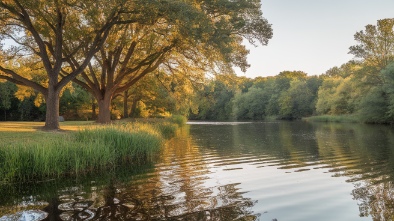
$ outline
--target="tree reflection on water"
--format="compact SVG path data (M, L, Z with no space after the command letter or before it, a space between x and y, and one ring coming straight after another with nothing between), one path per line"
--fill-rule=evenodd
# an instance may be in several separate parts
M251 209L256 203L250 199L242 197L242 193L237 190L237 184L226 185L218 188L220 192L217 196L207 196L203 199L198 199L194 202L182 202L174 203L174 196L170 196L162 194L150 199L140 199L136 198L139 194L132 191L127 192L123 192L123 185L117 186L111 183L100 191L93 191L89 194L83 193L77 188L67 191L67 194L61 195L57 198L50 201L48 206L43 209L49 214L45 221L54 220L158 220L191 220L202 221L209 220L213 221L226 220L240 220L249 221L258 219L258 215L253 215Z
M352 192L354 199L359 201L360 216L364 217L371 216L373 220L382 221L389 221L394 220L394 187L393 182L386 182L384 183L375 184L369 185L364 185L358 184Z

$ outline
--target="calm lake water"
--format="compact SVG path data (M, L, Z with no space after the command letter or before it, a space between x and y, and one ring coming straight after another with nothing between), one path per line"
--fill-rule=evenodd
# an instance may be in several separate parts
M122 171L115 171L97 176L85 177L74 180L56 180L24 185L3 185L0 189L0 221L9 220L190 220L222 220L301 221L313 221L394 220L394 129L388 126L353 124L293 122L233 123L192 122L180 131L177 137L169 141L154 164L139 168L126 168Z

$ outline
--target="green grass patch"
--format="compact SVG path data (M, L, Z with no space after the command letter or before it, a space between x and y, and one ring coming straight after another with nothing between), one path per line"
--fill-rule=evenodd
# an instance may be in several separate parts
M113 170L120 166L129 165L143 164L151 161L154 156L159 150L163 143L165 138L174 136L178 125L167 122L163 122L155 124L149 123L135 123L127 123L107 125L83 125L80 130L67 132L44 132L40 131L32 132L16 132L16 135L11 132L0 132L0 138L5 138L0 145L0 183L23 182L34 180L42 180L57 177L74 176L106 170ZM69 126L77 126L77 124Z
M354 115L322 115L320 116L314 116L306 118L304 118L302 119L308 121L313 122L332 122L351 123L359 123L361 122L358 116Z

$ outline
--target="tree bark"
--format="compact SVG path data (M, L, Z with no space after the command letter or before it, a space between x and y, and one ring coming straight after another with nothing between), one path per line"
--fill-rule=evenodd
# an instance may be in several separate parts
M106 124L111 122L111 113L110 108L112 97L112 96L105 95L102 99L97 99L98 101L98 105L99 109L98 113L97 122L98 123Z
M53 86L49 86L47 95L45 96L46 100L46 116L44 129L47 130L58 130L59 128L59 100L60 100L59 96L59 92L55 90Z

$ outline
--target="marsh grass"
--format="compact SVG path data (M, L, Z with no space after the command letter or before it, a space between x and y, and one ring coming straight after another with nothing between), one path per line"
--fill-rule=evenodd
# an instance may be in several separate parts
M90 143L91 142L99 141L107 146L111 146L116 162L120 162L139 161L145 158L150 158L160 147L163 141L162 134L151 125L145 124L124 124L120 125L113 125L101 127L86 128L75 133L75 137L77 141Z
M9 132L16 133L31 132L40 131L42 130L44 126L44 122L15 122L9 121L11 122L1 122L0 125L0 132ZM95 124L93 121L67 121L65 122L60 122L60 126L63 131L75 131L85 127L88 127Z
M164 141L163 137L170 137L171 132L172 134L177 126L173 124L163 122L155 126L152 124L134 123L100 126L84 125L81 130L70 132L59 132L52 133L36 131L34 136L29 133L21 132L17 132L20 137L12 142L9 140L0 144L0 183L19 182L24 182L34 180L42 180L55 177L74 176L105 170L113 170L120 166L127 165L143 164L151 160L161 147ZM10 138L12 138L12 134L4 133Z
M156 125L155 126L160 133L161 133L164 138L168 139L175 136L177 131L179 127L178 124L171 123L167 122L163 122Z
M115 162L111 153L111 146L98 141L90 142L81 142L75 141L71 135L66 135L61 139L53 139L49 138L39 144L28 145L22 144L4 147L0 148L0 158L3 158L0 168L0 176L3 182L14 182L21 181L38 180L69 175L80 175L95 170L100 170L112 166Z

